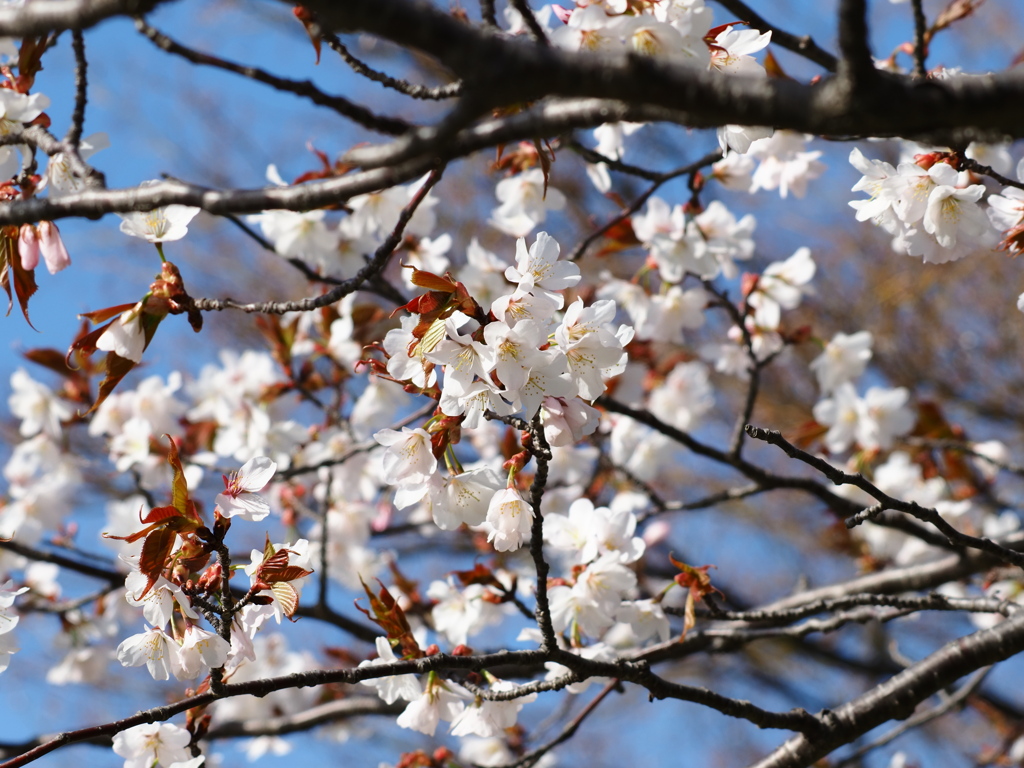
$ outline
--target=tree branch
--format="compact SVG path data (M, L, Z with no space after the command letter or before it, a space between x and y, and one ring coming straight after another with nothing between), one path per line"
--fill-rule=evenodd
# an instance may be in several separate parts
M855 739L889 720L908 718L920 702L974 671L1006 659L1024 650L1024 613L1020 613L994 627L952 641L922 660L829 714L826 719L828 726L821 733L810 736L802 734L791 739L750 768L806 768L838 747Z

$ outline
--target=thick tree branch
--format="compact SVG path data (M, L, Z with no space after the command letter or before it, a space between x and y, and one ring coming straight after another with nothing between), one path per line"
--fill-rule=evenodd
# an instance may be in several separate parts
M22 6L8 6L0 9L0 37L18 37L39 36L48 32L69 29L86 29L110 17L135 15L147 13L166 0L46 0L46 2L30 2Z
M811 85L775 78L745 79L633 55L617 56L564 52L517 39L507 39L464 23L421 0L351 0L342 4L316 0L310 3L325 26L337 30L367 32L433 56L496 106L535 100L547 96L612 98L636 105L656 106L688 113L691 127L709 127L727 124L766 125L823 135L937 137L943 133L958 141L980 135L1024 136L1020 104L1024 95L1024 77L1014 74L961 78L922 84L910 77L876 77L865 38L856 39L863 22L844 35L845 55L852 73L872 79L871 93L851 94L849 79L839 78ZM857 20L864 0L850 0L844 5L843 19Z
M800 735L791 739L751 768L805 768L834 750L892 719L904 719L912 715L918 704L962 677L984 667L1006 659L1024 650L1024 614L1018 614L992 628L952 641L924 659L848 703L831 712L825 720L829 725L820 734Z

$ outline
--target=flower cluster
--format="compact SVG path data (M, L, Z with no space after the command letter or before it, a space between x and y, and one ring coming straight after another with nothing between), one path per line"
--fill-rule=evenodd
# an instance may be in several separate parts
M514 467L503 490L493 469L483 466L465 471L447 448L458 441L458 430L479 428L486 417L519 417L529 424L538 413L545 432L556 445L574 442L597 429L597 413L588 404L604 393L605 381L623 370L625 346L634 334L628 326L613 327L616 303L602 299L587 307L579 298L558 314L565 302L561 292L576 284L581 276L575 264L559 260L559 244L542 231L528 249L524 238L517 241L515 265L505 268L506 289L484 310L460 281L418 273L413 279L436 290L406 305L412 314L384 338L387 376L421 390L437 392L438 411L426 428L378 431L374 438L385 447L382 478L397 488L395 505L401 509L426 498L435 522L443 529L486 524L489 539L499 551L516 550L528 535L534 511L513 483ZM437 450L445 454L450 475L444 480L437 473Z

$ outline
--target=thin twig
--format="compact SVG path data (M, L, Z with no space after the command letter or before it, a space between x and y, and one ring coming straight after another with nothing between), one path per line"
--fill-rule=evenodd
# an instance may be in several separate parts
M927 24L923 6L923 0L911 0L914 23L914 76L918 78L923 79L927 77L927 70L926 61L928 53Z
M83 131L87 98L87 64L83 33L77 29L72 31L72 47L75 59L75 99L70 125L64 140L66 144L73 147L77 152Z
M329 32L321 31L321 36L331 49L338 53L353 71L374 82L413 98L425 100L441 100L457 96L461 93L463 86L462 82L458 81L435 87L428 87L392 77L382 72L375 70L352 54L336 34Z
M221 311L227 309L235 309L250 313L282 314L298 311L310 311L333 304L362 287L367 282L382 272L397 247L401 243L405 228L429 191L441 178L443 169L434 169L403 210L393 230L376 251L369 263L353 276L321 295L296 301L249 303L242 303L229 299L195 299L191 301L195 308L204 311Z
M836 485L848 484L861 489L883 504L886 508L906 513L935 527L954 546L972 548L987 552L1005 562L1024 568L1024 555L1002 546L990 539L971 536L960 532L945 520L936 510L923 507L915 502L896 499L883 492L860 474L850 474L838 469L827 462L800 449L785 440L779 432L748 426L747 432L750 436L781 448L787 455L803 462L816 469Z
M194 64L210 66L234 73L264 84L280 91L289 92L308 99L315 104L327 107L368 129L389 135L402 135L413 129L412 125L398 118L379 116L343 97L326 94L309 81L297 81L279 77L256 67L241 65L188 48L155 29L140 17L136 17L135 24L138 31L162 50L181 57Z
M510 5L519 13L530 32L538 44L545 46L551 45L544 31L526 0L509 0Z

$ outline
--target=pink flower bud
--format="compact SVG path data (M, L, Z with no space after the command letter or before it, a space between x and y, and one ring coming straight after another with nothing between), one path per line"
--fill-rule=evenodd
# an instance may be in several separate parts
M23 224L20 230L18 244L22 268L29 271L35 269L38 264L40 255L39 236L34 226L29 224Z
M42 221L38 227L38 234L41 253L50 274L55 274L69 266L72 261L62 241L58 228L52 221Z

